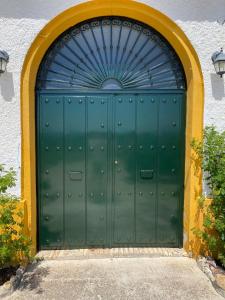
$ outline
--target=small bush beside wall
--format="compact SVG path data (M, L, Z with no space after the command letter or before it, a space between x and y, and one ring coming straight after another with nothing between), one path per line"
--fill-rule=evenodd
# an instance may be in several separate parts
M201 142L194 140L192 143L192 147L197 155L198 159L202 160L202 168L204 172L204 178L210 191L208 196L203 195L200 200L200 208L204 211L203 230L194 229L194 231L202 240L211 253L212 256L220 261L225 268L225 132L219 132L213 126L205 128L203 142ZM210 203L206 206L206 202L209 197L211 199Z
M15 172L11 169L7 171L5 170L3 165L0 165L0 268L8 268L13 266L17 266L22 264L26 264L30 258L30 250L31 242L29 238L24 234L24 221L23 210L19 204L20 204L19 200L14 196L7 193L8 188L15 186L16 176Z

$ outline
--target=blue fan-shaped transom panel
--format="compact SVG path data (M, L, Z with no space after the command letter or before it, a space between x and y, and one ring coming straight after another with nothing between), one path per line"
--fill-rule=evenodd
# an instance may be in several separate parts
M143 24L133 20L117 17L105 17L87 21L69 29L56 40L45 55L40 67L37 80L37 88L46 89L60 89L95 90L120 89L126 90L133 89L185 89L185 79L183 69L180 61L176 53L164 38L157 32L153 29Z

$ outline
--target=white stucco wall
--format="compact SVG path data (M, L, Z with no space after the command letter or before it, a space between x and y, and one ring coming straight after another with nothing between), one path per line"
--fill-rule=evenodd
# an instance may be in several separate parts
M0 76L0 163L4 163L9 167L14 167L18 174L18 183L13 193L20 194L20 167L21 163L20 152L20 76L23 63L26 54L32 42L37 34L48 22L62 11L84 1L70 0L65 1L59 0L1 0L0 17L0 48L7 51L11 55L6 74ZM176 22L184 31L194 47L199 57L204 75L205 87L205 124L214 124L221 130L225 129L225 85L224 80L219 78L215 73L211 60L211 54L216 50L225 45L225 25L218 24L218 21L225 20L225 0L144 0L139 1L158 9Z

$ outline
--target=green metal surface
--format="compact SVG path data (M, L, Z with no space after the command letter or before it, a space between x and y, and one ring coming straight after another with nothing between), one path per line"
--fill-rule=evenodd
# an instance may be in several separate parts
M40 249L59 248L138 246L166 246L175 247L182 246L182 231L184 160L185 93L174 91L156 91L152 93L95 93L83 95L75 93L57 92L48 92L42 91L37 96L37 126L38 148L37 155L38 175L39 245Z

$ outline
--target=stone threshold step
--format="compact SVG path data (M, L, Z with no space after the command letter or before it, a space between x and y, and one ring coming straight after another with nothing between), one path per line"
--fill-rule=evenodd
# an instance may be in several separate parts
M188 257L188 256L184 249L176 248L101 248L95 248L91 249L84 249L62 250L43 250L38 252L36 256L37 258L42 259L49 260L78 259L101 258L108 258L141 257Z

